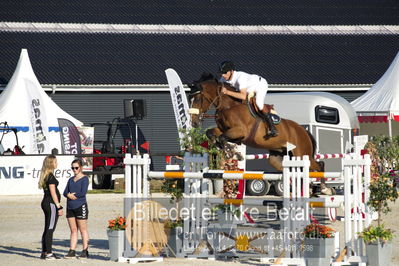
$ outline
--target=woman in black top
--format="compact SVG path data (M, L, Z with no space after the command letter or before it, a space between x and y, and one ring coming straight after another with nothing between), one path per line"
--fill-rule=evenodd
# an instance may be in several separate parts
M57 166L57 158L53 155L49 155L44 159L43 164L40 175L39 188L44 190L44 195L43 199L41 203L41 207L44 213L45 217L45 224L44 231L42 237L42 248L41 259L51 260L60 258L52 254L52 247L53 233L56 227L58 217L63 215L62 207L60 204L60 193L57 187L59 183L55 177L53 173Z

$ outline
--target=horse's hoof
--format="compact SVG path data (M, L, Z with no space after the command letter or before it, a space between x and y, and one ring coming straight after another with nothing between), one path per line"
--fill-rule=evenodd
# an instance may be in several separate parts
M212 139L214 136L213 132L210 128L208 131L207 129L205 133L208 139Z
M243 155L239 152L237 152L236 155L238 161L240 161L244 160L244 159Z

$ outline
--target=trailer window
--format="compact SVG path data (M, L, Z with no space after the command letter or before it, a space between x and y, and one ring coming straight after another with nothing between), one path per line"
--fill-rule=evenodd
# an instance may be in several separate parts
M323 123L334 124L338 124L339 122L339 116L338 109L330 107L322 106L316 106L315 110L316 120L318 122Z

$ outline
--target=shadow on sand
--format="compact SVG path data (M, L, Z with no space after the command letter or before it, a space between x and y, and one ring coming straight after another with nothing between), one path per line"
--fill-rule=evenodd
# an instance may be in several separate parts
M101 239L90 239L89 248L90 259L104 260L109 261L108 250L108 241ZM0 245L0 254L9 254L21 256L29 258L39 258L41 254L41 248L30 249L11 246ZM62 258L67 252L69 248L69 240L53 239L53 252ZM100 252L90 253L90 249L100 249ZM81 240L78 243L78 248L81 247ZM81 254L79 250L77 250L77 254Z

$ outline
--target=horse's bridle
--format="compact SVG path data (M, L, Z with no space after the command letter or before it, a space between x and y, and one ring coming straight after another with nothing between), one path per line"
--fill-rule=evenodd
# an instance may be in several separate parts
M218 110L220 108L221 102L219 99L223 96L219 87L217 89L217 94L218 94L213 100L206 97L203 91L201 84L198 84L198 86L201 86L201 90L194 93L192 98L191 107L192 107L193 101L194 98L198 96L196 95L199 94L201 95L201 101L200 105L202 108L203 104L203 101L204 99L209 102L209 106L215 105L216 110ZM210 117L214 117L216 116L208 115L206 114L209 109L204 112L201 113L202 110L196 108L190 108L190 114L198 114L199 118L199 121L203 122L204 118ZM218 100L219 100L217 105L214 103ZM220 83L218 81L218 86L219 86ZM223 87L223 85L220 86Z

